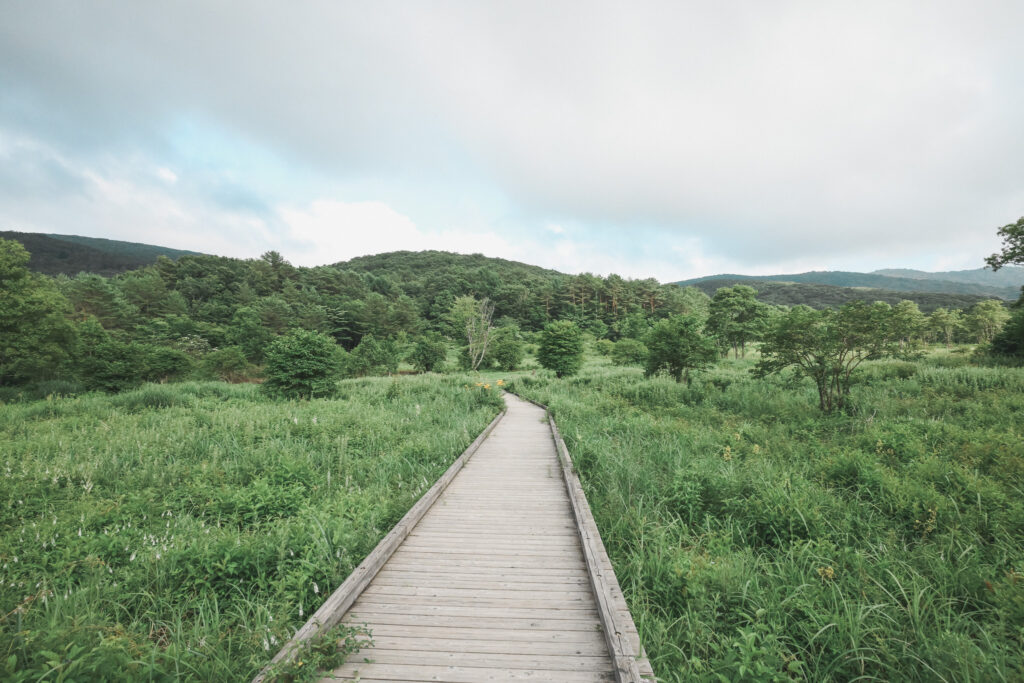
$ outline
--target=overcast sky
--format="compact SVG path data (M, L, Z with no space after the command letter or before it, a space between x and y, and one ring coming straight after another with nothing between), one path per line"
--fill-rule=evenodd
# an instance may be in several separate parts
M171 2L65 2L0 0L0 229L100 236L250 258L275 248L296 264L315 265L383 251L431 248L499 256L573 272L587 271L672 280L721 272L769 273L816 269L975 268L998 247L995 229L1024 215L1024 1L1004 2L557 2Z

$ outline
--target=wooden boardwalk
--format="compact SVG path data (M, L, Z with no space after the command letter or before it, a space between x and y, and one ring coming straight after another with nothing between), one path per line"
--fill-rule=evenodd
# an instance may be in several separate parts
M641 651L634 626L574 475L564 467L568 453L558 454L561 440L543 408L506 394L507 411L445 487L375 572L342 617L345 622L368 625L374 642L322 680L474 682L527 680L566 683L578 681L654 680L646 658L627 656Z

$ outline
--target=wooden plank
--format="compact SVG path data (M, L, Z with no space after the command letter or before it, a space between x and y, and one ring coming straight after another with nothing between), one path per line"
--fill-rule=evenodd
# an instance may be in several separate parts
M600 632L596 612L589 618L527 618L492 616L475 616L439 614L435 615L412 614L394 611L351 610L344 618L345 623L378 625L387 624L414 626L466 627L477 629L501 629L524 630L528 633L539 631L569 631Z
M506 414L508 409L501 411L435 483L403 517L399 522L307 621L253 680L253 683L262 683L270 667L277 663L290 660L294 655L299 645L305 641L317 638L322 632L330 629L340 621L346 611L401 544L412 529L428 511L472 456L480 447Z
M406 664L413 661L418 666L456 666L489 669L540 670L570 672L574 671L611 672L606 652L599 656L581 655L568 656L563 654L552 655L529 652L525 653L483 653L459 651L432 651L388 649L376 645L371 648L364 649L353 655L353 668L359 668L357 662L363 658L370 658L375 665L388 664Z
M421 604L403 601L391 602L365 601L361 598L352 608L352 613L365 614L383 614L387 613L409 615L436 616L459 616L471 618L496 618L532 620L552 619L577 620L587 620L596 617L597 613L593 604L563 609L552 609L541 607L521 607L474 605L447 605L435 603ZM594 623L592 627L596 628L598 624Z
M361 681L444 681L448 683L481 683L487 681L530 681L534 683L606 683L615 680L612 673L529 670L498 670L473 667L449 666L426 666L395 664L381 664L372 666L372 673L367 673L372 665L352 663L344 665L323 680L351 680L356 677Z
M492 588L465 588L442 586L432 587L421 585L407 587L390 585L375 580L371 586L364 591L362 598L370 595L387 596L419 596L442 597L479 598L509 598L509 589L504 587ZM583 601L589 601L592 597L589 587L575 590L537 588L538 584L527 584L531 599L541 600L548 599L564 601L568 600ZM512 598L520 598L513 594Z
M393 650L439 652L457 652L503 654L525 652L541 655L582 655L594 657L603 657L607 666L607 649L603 639L596 633L590 639L573 643L568 648L565 642L550 640L528 640L457 638L397 635L388 635L375 631L372 637L373 646L376 651ZM375 658L373 654L367 652L365 656Z
M603 652L607 649L603 635L595 629L581 631L571 630L555 630L495 628L479 628L383 624L374 624L372 638L382 637L435 638L458 640L466 642L487 642L496 641L500 647L508 647L507 643L532 642L548 643L571 652L580 647L592 646Z

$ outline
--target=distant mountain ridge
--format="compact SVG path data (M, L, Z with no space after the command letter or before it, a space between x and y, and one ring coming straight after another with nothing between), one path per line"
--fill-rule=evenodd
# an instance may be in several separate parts
M176 249L133 242L69 235L0 231L0 238L18 241L31 253L29 268L34 271L52 275L64 274L73 275L83 271L109 276L153 264L161 254L175 260L183 255L201 255L201 252Z
M675 284L700 286L709 282L728 282L750 281L825 285L839 287L865 288L901 292L923 292L970 295L1014 301L1020 294L1020 289L1024 284L1024 267L1007 267L995 273L987 269L938 273L928 273L923 271L892 269L870 273L842 271L813 271L804 273L757 276L734 274L723 274L681 281Z
M986 268L953 271L929 272L911 269L884 269L872 271L876 274L903 278L933 280L940 280L978 284L996 287L1008 287L1019 289L1024 283L1024 267L1016 266L1006 266L997 271Z

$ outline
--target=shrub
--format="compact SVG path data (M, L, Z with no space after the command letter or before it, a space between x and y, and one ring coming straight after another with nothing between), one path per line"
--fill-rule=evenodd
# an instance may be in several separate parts
M496 329L492 334L488 355L492 365L501 370L509 371L516 370L521 362L524 354L524 345L520 337L518 327L510 326Z
M143 363L141 378L147 381L164 382L179 379L188 374L192 368L191 358L183 351L171 347L146 345L142 347Z
M542 333L537 355L538 360L543 367L554 371L557 377L571 376L577 373L582 365L583 339L581 331L574 322L566 320L559 320L548 324Z
M213 351L205 356L203 360L203 370L207 376L230 382L240 382L246 379L250 366L243 349L237 346L231 346Z
M265 381L262 388L268 395L287 398L310 398L330 396L335 392L337 369L334 340L323 334L305 330L295 330L274 340L268 348L266 355Z
M613 362L617 365L623 366L632 365L642 365L647 361L648 350L646 345L638 340L630 338L625 338L615 343L610 355Z
M600 356L610 357L615 347L615 342L608 339L599 339L594 342L593 347L596 354Z
M378 374L390 374L396 372L400 361L401 354L398 342L392 338L384 340L377 340L371 333L363 337L358 346L356 346L348 356L346 374L353 376L362 376Z
M418 372L429 372L433 371L444 363L447 353L447 345L438 333L431 333L420 338L415 344L408 360Z

